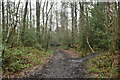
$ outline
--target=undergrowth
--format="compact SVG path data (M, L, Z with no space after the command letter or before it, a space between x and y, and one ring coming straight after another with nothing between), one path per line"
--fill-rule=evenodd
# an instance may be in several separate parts
M107 53L101 54L94 58L89 60L86 65L86 66L88 70L87 72L89 72L87 73L91 75L88 75L92 78L114 78L118 77L118 74L119 70L118 72L119 67L118 69L119 65L118 67L119 63L119 59L118 61L119 57L119 54L117 53L109 53L111 52Z
M29 68L36 65L43 64L45 63L40 59L46 58L45 57L50 55L52 52L52 50L48 50L47 52L36 49L32 47L15 47L17 48L6 49L4 54L5 54L2 62L3 64L3 69L2 67L3 75L9 75L9 74L18 72L22 71L27 68Z

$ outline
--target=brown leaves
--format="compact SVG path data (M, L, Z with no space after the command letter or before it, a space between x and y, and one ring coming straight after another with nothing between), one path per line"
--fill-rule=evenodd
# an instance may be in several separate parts
M87 62L87 65L90 65L86 67L88 68L88 72L90 72L91 77L93 77L100 78L98 77L105 78L112 78L118 76L118 71L119 59L119 55L116 53L114 54L110 52L106 53L105 53L101 55L100 55L95 58L92 59Z
M98 77L99 75L95 73L90 74L95 77Z

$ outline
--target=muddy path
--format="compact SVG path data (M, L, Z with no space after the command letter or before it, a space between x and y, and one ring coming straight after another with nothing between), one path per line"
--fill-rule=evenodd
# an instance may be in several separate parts
M41 70L37 70L37 71L33 73L26 77L33 78L84 78L88 77L86 73L86 69L84 65L87 60L91 58L97 56L95 55L99 55L96 53L92 54L85 57L79 58L71 58L71 55L70 54L65 52L62 50L55 50L54 52L54 56L52 58Z

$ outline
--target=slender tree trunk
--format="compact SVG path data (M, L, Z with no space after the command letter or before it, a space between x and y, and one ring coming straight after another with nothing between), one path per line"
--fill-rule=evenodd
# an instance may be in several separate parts
M118 36L119 40L118 38L118 44L120 44L120 0L119 0L118 5L118 29L119 33L118 31ZM118 45L119 51L120 49L120 45Z
M80 14L79 19L79 38L80 42L79 43L81 48L83 46L84 36L83 38L84 33L83 35L84 30L83 32L84 28L84 24L85 26L84 21L85 23L84 18L84 3L79 2L80 11L79 12L79 16Z
M24 35L26 23L26 20L27 12L28 0L26 0L26 4L25 5L23 18L22 23L23 23L22 27L21 38L23 45L24 43Z
M66 7L66 3L64 1L61 6L62 7L60 15L61 21L61 26L63 30L63 32L64 32L67 26L66 24L67 20L66 17L67 19L66 12L67 14Z
M51 40L50 36L51 36L52 24L52 16L53 18L52 14L52 10L51 8L50 20L50 27L48 31L47 37L48 39L47 38L47 43L46 52L48 50L49 46L49 44Z
M9 4L9 21L12 21L11 16L11 6ZM11 22L9 22L9 26L12 26ZM8 29L8 31L9 31L9 30Z
M15 29L17 25L18 20L16 20L14 24L13 23L13 28L12 29L8 31L7 36L7 38L5 40L5 46L3 48L2 54L2 58L4 58L4 54L6 46L6 45L8 42L10 38L15 31ZM17 10L15 15L16 19L19 17L17 16L20 3L20 0L19 0L18 7L17 5ZM14 22L14 21L13 20L13 22Z
M74 6L75 12L74 10L75 16L74 24L75 30L75 37L76 35L75 39L75 43L77 43L77 36L78 32L77 21L77 3L75 1L75 8Z
M58 30L58 11L56 11L56 26Z
M19 25L17 31L17 43L19 46L19 41L20 43L19 39L20 41L20 31L21 23L20 25L21 20L20 16L21 18L20 11L19 13L19 20L18 18Z
M77 24L77 3L75 3L75 29L76 35L78 31Z
M52 10L53 4L51 2L51 6L47 12L48 3L47 1L46 12L46 26L45 33L47 34L46 37L47 42L46 49L47 52L49 46L49 42L51 41L47 40L48 39L50 38L50 32L52 24L52 17L50 19L51 24L50 22L50 29L47 31L48 26L47 28L48 20L48 16L51 10L51 12L52 13ZM51 14L51 16L53 15Z
M25 22L27 22L26 27L29 28L29 14L28 16L29 12L27 12L27 16L25 17L27 17L27 21Z
M17 21L18 16L17 16L19 8L20 2L20 0L19 0L18 7L17 5L17 10L15 15L16 19L15 24L14 21L13 19L13 23L12 21L13 24L14 22L13 27L12 29L8 31L6 41L5 39L5 43L8 43L9 40L12 35L12 33L14 33L17 26L18 20Z
M38 41L41 42L40 35L40 13L41 15L40 10L41 6L41 2L39 2L36 0L36 15L37 19L36 17L37 21L36 24L37 22L36 26L37 24L37 37L39 38Z
M91 46L89 42L88 37L86 37L86 40L89 47L92 52L95 53L95 52Z
M1 17L3 16L1 14L2 10L1 9L2 5L1 7L2 1L0 1L0 41L2 41L2 36L1 38L2 34L2 21Z
M72 44L74 44L74 35L75 37L74 32L75 32L74 29L75 31L74 26L74 6L72 2L71 4L71 11L72 23Z
M50 29L49 30L51 33L52 29L52 18L53 20L52 16L53 18L52 10L51 8L50 20Z
M7 0L7 10L6 8L7 12L7 21L6 32L7 33L9 25L9 1Z
M45 22L44 18L45 20L44 15L45 17L44 13L45 3L47 2L44 2L43 9L42 10L42 14L43 24L42 35L44 35L44 34L45 26L44 28L45 24Z
M36 0L36 18L37 22L36 20L37 30L37 35L39 38L40 28L40 3Z
M58 21L58 13L57 9L55 13L56 17L55 15L56 19L56 27L57 39L58 37L60 42L60 36L59 32L58 28L59 30ZM57 7L56 6L56 8L57 8Z
M118 5L118 16L119 22L118 20L119 24L119 28L120 26L120 0L119 0Z
M88 6L86 6L86 22L85 31L86 41L88 45L88 46L93 53L95 53L95 52L90 44L89 39L90 39L89 34L89 26L90 28L89 23L88 10Z
M118 22L119 26L119 31L120 29L120 0L119 0L118 5L118 16L119 22L118 20L119 24Z
M1 18L1 11L2 13L1 8L1 4L2 2L0 0L0 33L2 33L2 28L1 23L2 25L1 21L2 23ZM1 37L0 36L0 38L1 38Z
M32 11L31 4L31 0L30 1L29 5L30 3L30 29L32 26Z
M48 2L47 0L46 7L46 17L45 28L45 33L47 33L47 29L48 21L48 13L47 15L48 11L47 13L48 7Z
M4 13L5 15L4 10L4 0L2 0L2 29L4 33L5 29L5 18Z
M0 59L4 60L1 58L3 58L3 54L2 54L4 50L3 51L2 38L2 21L1 17L2 17L1 13L2 11L1 12L2 8L1 4L2 6L2 1L0 1ZM2 79L2 67L4 66L0 65L1 66L0 69L1 70L0 73L0 79ZM2 64L2 61L0 61L0 64ZM2 52L1 53L1 51L2 51Z

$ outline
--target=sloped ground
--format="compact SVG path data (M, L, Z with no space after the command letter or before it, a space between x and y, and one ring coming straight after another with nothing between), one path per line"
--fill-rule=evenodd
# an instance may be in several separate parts
M96 56L94 55L98 55L96 54L88 55L88 56L81 58L71 58L71 55L70 54L65 52L61 50L55 50L55 53L53 57L41 70L37 70L36 72L32 73L26 77L33 78L84 78L88 77L86 73L86 71L84 65L85 61L90 58Z
M120 64L119 60L120 58L119 57L119 53L117 50L115 53L111 52L106 52L108 53L101 54L94 58L88 60L86 64L88 75L89 73L90 78L115 78L113 79L117 78L120 78L120 74L119 69L120 68L119 65ZM88 65L90 66L87 66Z

